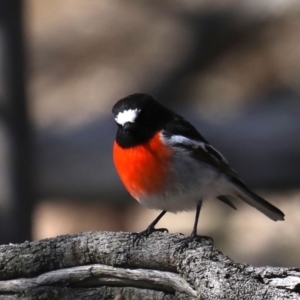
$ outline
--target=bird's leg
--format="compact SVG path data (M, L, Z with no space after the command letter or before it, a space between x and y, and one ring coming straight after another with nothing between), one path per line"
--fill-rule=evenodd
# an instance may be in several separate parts
M168 211L162 211L157 217L147 228L147 229L138 233L134 233L134 242L135 244L139 242L139 240L143 239L147 237L152 233L156 231L164 232L168 232L169 231L165 228L161 228L155 229L155 226L159 221L165 214Z
M190 237L195 238L197 235L197 229L199 218L200 213L202 205L202 200L197 206L195 220L192 232Z
M196 239L209 239L213 242L211 238L206 236L197 236L197 229L199 217L202 205L202 200L197 206L195 218L195 220L192 232L190 236L185 238L181 239L178 241L179 245L176 249L176 253L178 250L180 253L184 250L183 249L187 247L190 242Z

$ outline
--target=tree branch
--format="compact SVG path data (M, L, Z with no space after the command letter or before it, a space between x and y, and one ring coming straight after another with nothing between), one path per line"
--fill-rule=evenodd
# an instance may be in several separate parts
M192 242L183 253L176 252L177 241L183 236L178 234L155 233L137 245L133 245L133 237L131 233L111 232L90 232L74 235L69 235L33 242L26 242L22 244L13 244L0 246L0 299L111 299L120 293L127 299L300 299L300 268L288 268L254 267L244 264L237 263L224 255L206 240Z

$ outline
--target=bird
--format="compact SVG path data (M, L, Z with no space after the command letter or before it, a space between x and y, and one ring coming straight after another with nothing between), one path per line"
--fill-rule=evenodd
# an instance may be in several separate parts
M138 233L136 239L147 237L155 231L167 231L167 228L154 228L160 219L168 212L175 213L185 211L196 211L193 229L189 237L182 239L181 250L191 241L197 238L197 229L199 216L203 201L211 199L216 199L237 210L232 201L237 199L242 200L274 221L284 220L284 213L276 207L249 189L234 170L230 166L226 158L207 141L197 130L194 126L182 117L161 104L152 95L141 93L135 93L121 99L113 106L112 111L117 127L116 137L113 146L113 161L118 174L128 192L143 206L162 211L154 221L143 231Z

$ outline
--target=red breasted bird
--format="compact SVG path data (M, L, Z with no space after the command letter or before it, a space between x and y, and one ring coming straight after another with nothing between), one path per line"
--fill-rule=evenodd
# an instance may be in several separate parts
M190 238L186 239L185 245L191 240L197 236L197 227L200 210L204 200L215 198L230 206L231 208L236 209L232 201L236 199L242 200L254 207L274 221L284 220L283 212L250 190L230 166L222 154L209 144L195 128L182 117L157 102L152 96L145 94L133 94L118 101L113 107L112 111L118 127L113 149L113 157L115 166L122 181L129 193L141 204L147 207L163 211L159 215L144 232L139 233L139 237L148 235L155 231L162 231L167 229L154 229L156 225L166 212L174 212L196 210L196 215L193 230Z

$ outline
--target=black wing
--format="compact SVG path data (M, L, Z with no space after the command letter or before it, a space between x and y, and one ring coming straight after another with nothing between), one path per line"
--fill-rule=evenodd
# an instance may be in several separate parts
M168 122L164 127L164 135L169 138L175 135L179 135L190 139L193 140L201 142L208 143L204 138L197 130L196 128L183 118L177 115L175 115L171 122Z
M164 136L171 141L174 140L173 146L176 147L183 148L189 151L194 158L200 161L203 161L213 166L221 171L225 172L234 177L238 179L239 178L235 171L232 170L224 156L213 147L209 143L196 129L196 128L187 121L180 116L176 115L172 121L166 125L163 131ZM182 137L185 139L185 142L176 142L173 136Z

